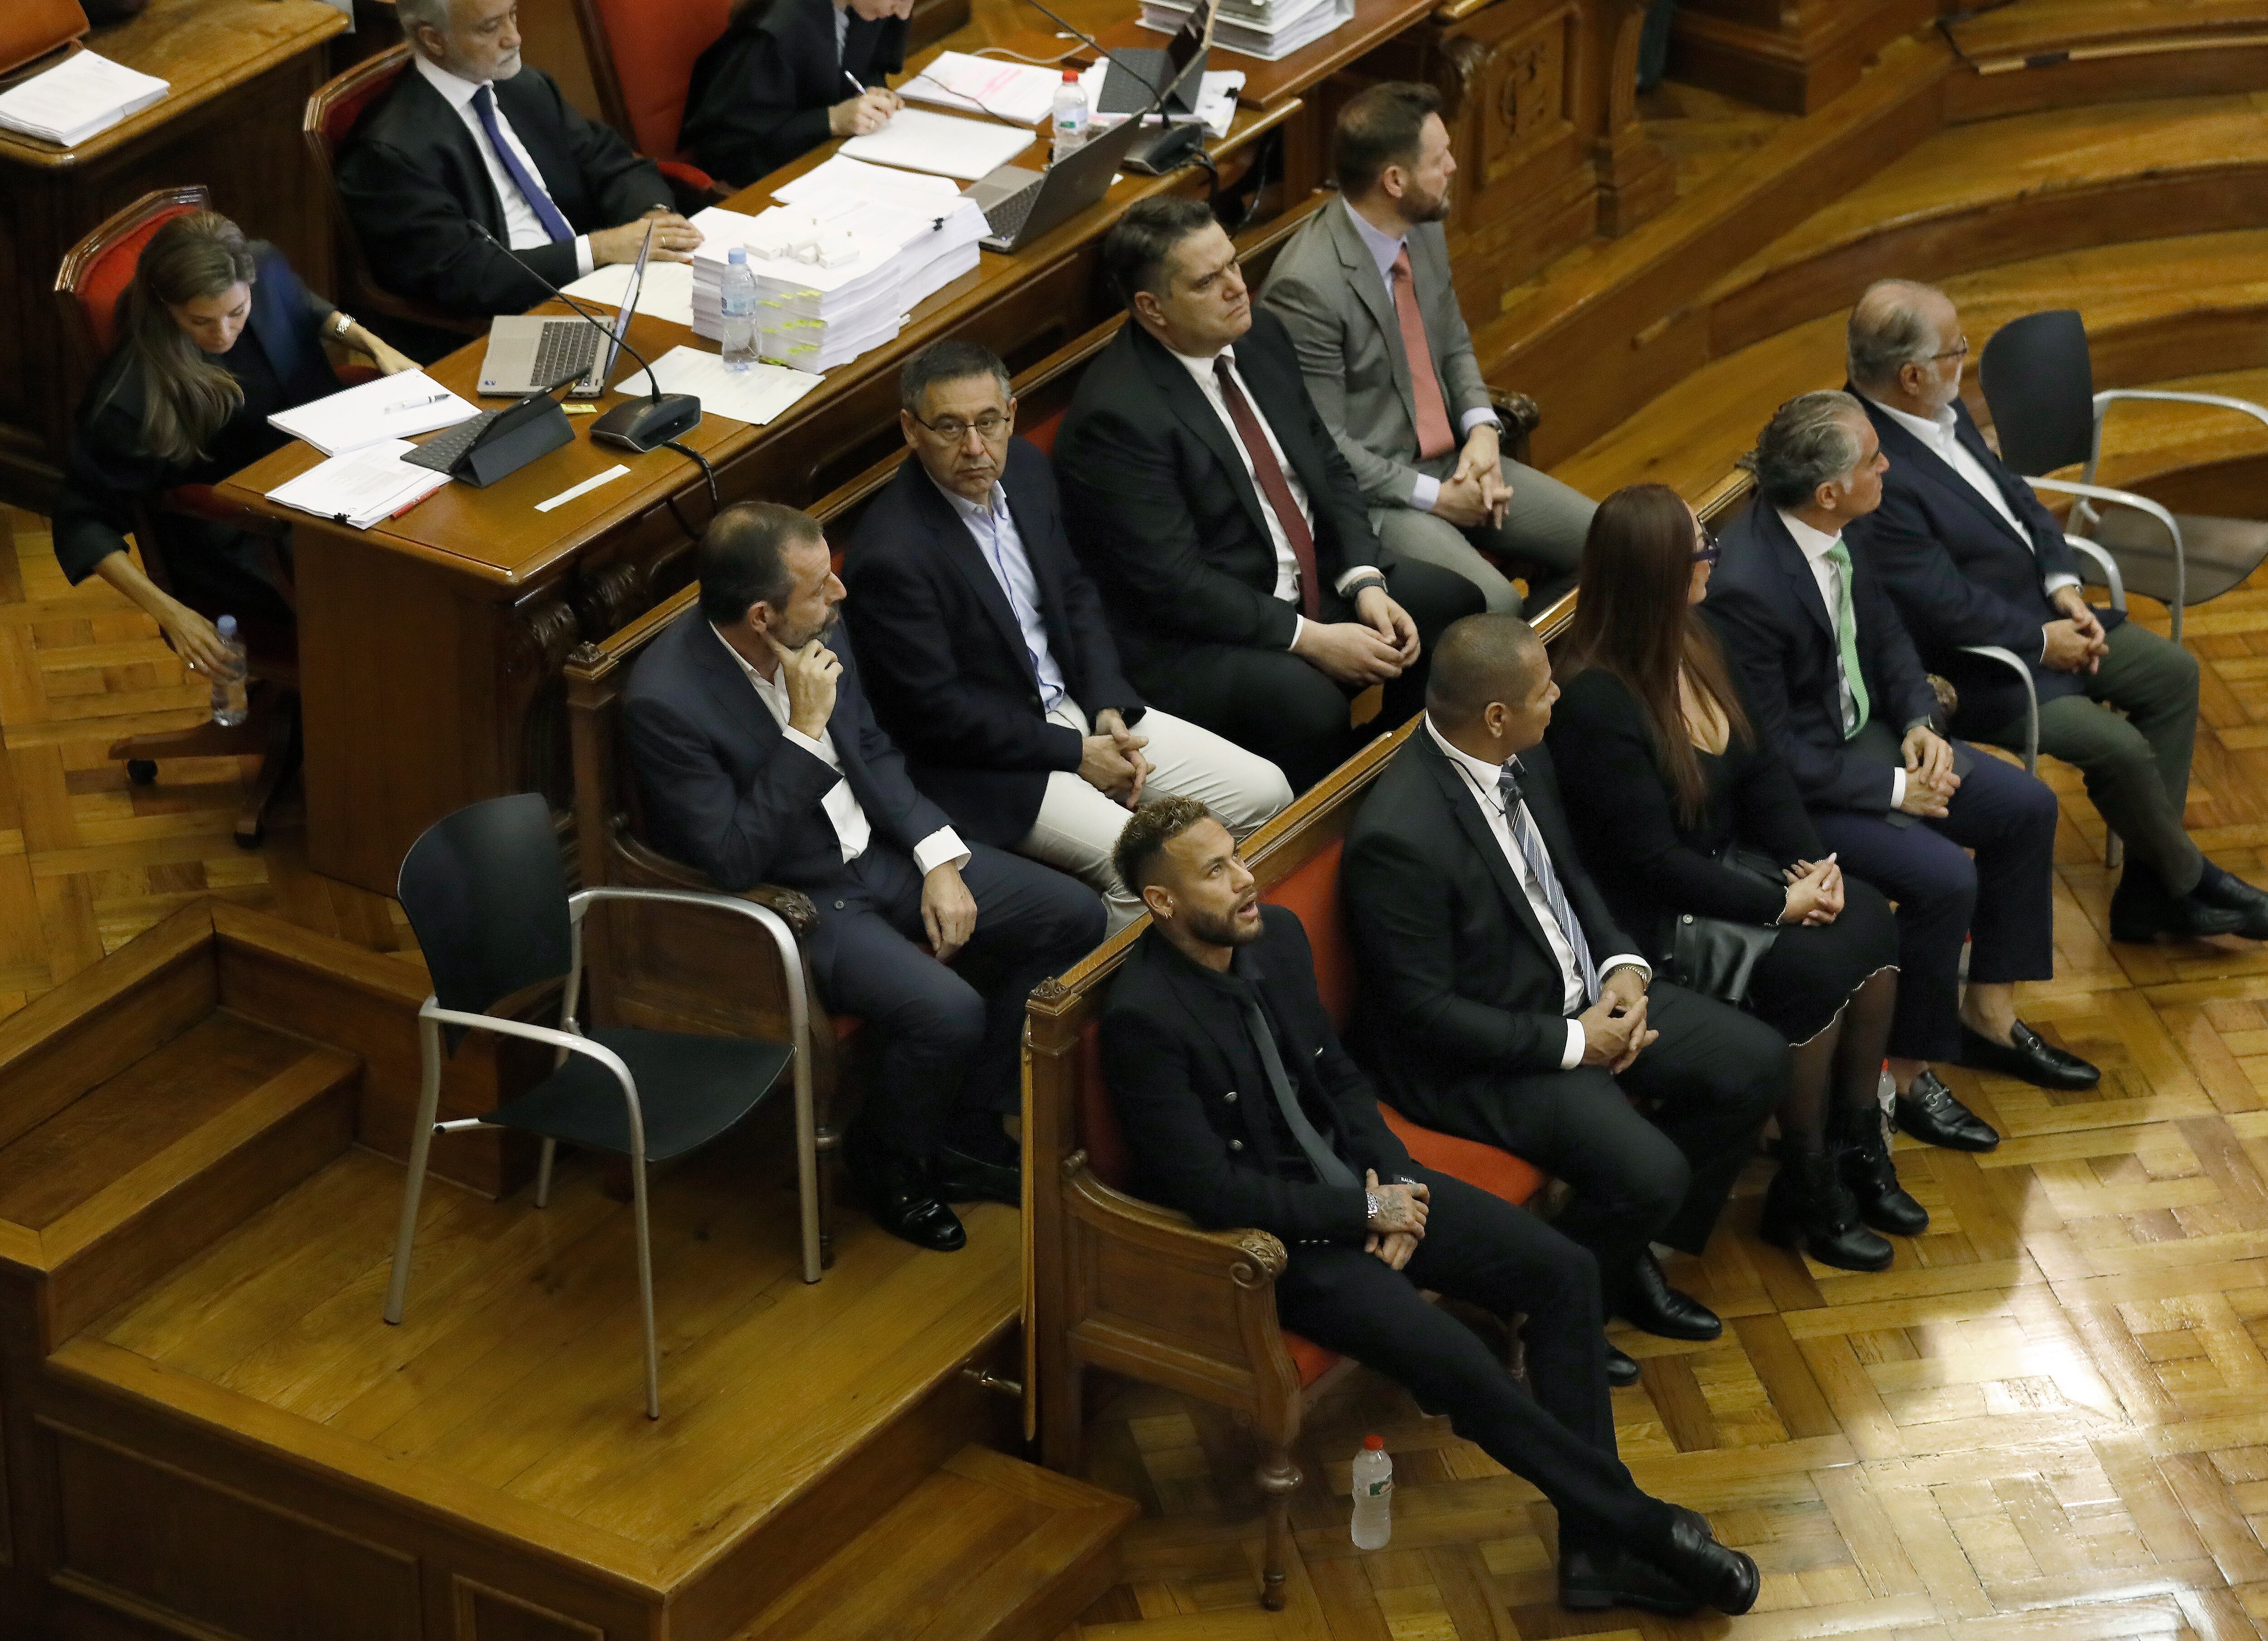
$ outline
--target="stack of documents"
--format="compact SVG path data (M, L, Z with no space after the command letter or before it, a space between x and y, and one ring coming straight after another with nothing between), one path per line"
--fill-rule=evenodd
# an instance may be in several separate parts
M1012 160L1037 140L1037 133L1028 126L1001 124L902 107L878 131L844 142L839 152L857 160L975 181Z
M693 219L706 237L694 255L692 307L695 334L716 342L722 336L721 281L732 248L745 248L758 291L758 351L762 358L810 373L826 370L895 339L914 305L977 265L986 224L977 205L935 180L880 173L837 158L789 187L792 200L754 217L711 207Z
M1353 18L1353 0L1218 0L1212 39L1216 47L1275 62L1314 41ZM1143 0L1141 19L1145 26L1167 34L1180 29L1193 9L1192 0Z
M68 149L158 101L169 90L169 82L133 70L84 49L0 95L0 126Z
M416 447L405 440L389 439L328 459L267 493L269 500L361 529L404 512L450 480L448 475L408 463L401 457Z
M379 378L269 417L269 425L321 450L326 455L335 456L386 440L395 440L457 425L481 413L477 406L441 386L420 369Z
M904 98L984 115L1018 125L1036 125L1052 118L1054 95L1063 78L1060 69L946 51L920 73L898 86Z

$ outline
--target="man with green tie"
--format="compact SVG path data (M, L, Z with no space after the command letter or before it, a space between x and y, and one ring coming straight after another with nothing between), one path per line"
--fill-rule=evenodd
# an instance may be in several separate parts
M2052 976L2051 863L2058 806L2051 790L2023 771L1940 736L1931 728L1935 697L1912 643L1867 557L1846 547L1845 527L1879 506L1887 463L1865 410L1848 394L1819 391L1789 401L1764 429L1752 458L1759 494L1724 537L1705 607L1744 676L1761 739L1781 752L1824 840L1845 871L1873 883L1896 904L1900 945L1899 996L1889 1048L1899 1126L1926 1142L1989 1151L1999 1135L1958 1101L1930 1068L1939 1060L2006 1070L2049 1088L2091 1087L2100 1074L2015 1017L2014 983ZM1964 938L1970 945L1965 996L1960 970Z

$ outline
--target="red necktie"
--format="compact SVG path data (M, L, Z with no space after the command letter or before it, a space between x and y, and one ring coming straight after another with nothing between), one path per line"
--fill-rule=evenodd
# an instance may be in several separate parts
M1456 447L1422 318L1415 296L1412 267L1405 241L1392 266L1393 297L1413 388L1419 459L1428 461L1453 451Z
M1249 458L1259 488L1282 528L1299 566L1301 613L1309 619L1318 618L1320 607L1312 534L1270 446L1265 430L1234 378L1226 354L1216 358L1214 369L1232 424Z

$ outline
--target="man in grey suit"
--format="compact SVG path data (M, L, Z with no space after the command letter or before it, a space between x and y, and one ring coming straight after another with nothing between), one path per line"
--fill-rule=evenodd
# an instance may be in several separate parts
M1388 81L1351 99L1336 121L1334 159L1342 199L1314 212L1278 257L1261 298L1292 335L1309 394L1363 488L1374 532L1396 555L1449 568L1481 587L1491 611L1518 613L1521 599L1505 575L1481 554L1540 568L1530 590L1549 598L1572 583L1595 503L1574 490L1499 454L1499 428L1452 284L1443 227L1455 163L1434 88Z

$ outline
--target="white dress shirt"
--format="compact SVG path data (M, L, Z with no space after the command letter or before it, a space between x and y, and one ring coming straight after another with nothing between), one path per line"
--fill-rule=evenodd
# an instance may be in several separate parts
M555 242L494 149L471 102L484 82L468 81L441 68L416 50L410 55L420 74L446 100L470 134L503 208L507 243L513 249L534 248ZM542 174L514 129L492 89L491 96L497 128L528 174L541 184ZM593 271L593 256L587 234L574 240L578 277Z
M1233 345L1219 352L1263 432L1294 502L1313 535L1314 510L1307 492L1249 387L1236 366ZM1214 359L1182 355L1167 350L1187 369L1231 436L1256 492L1259 486L1250 452L1244 447L1215 373ZM1300 602L1300 568L1287 534L1264 492L1261 492L1262 509L1274 549L1278 573L1273 596L1293 605ZM1375 566L1366 565L1349 568L1339 577L1335 588L1341 592L1356 580L1382 574ZM1305 625L1304 617L1296 616L1292 648Z
M1375 262L1391 306L1393 299L1393 268L1407 244L1407 229L1400 236L1389 236L1381 232L1342 197L1341 205ZM1430 512L1437 501L1441 480L1419 473L1408 505L1417 511ZM1460 419L1460 433L1469 436L1473 428L1484 423L1500 425L1492 407L1482 406L1467 410ZM1441 385L1446 401L1447 383Z
M1484 818L1520 883L1563 976L1563 1008L1568 1031L1560 1068L1572 1070L1581 1063L1587 1040L1583 1026L1572 1016L1581 1013L1587 1004L1584 979L1573 952L1527 858L1513 836L1498 784L1501 768L1463 752L1442 735L1428 713L1425 728L1462 777ZM1651 980L1651 965L1635 954L1617 954L1596 965L1601 979L1616 968L1636 967Z
M1040 608L1040 589L1001 485L996 481L985 503L974 503L939 484L936 487L967 527L1007 599L1039 682L1043 716L1054 713L1068 695L1061 667L1052 656Z
M787 739L839 772L843 766L829 728L816 741L790 725L790 705L785 688L777 677L767 679L712 625L711 628L753 687L756 694ZM846 779L839 779L822 798L822 807L836 834L843 861L848 863L864 853L872 840L872 826ZM937 830L917 844L913 852L916 867L924 876L940 864L966 862L971 854L955 830L949 825Z
M1842 593L1840 570L1826 555L1844 539L1841 535L1830 536L1819 531L1789 512L1781 509L1778 514L1799 547L1819 589L1827 614L1830 632L1837 632ZM1893 787L1890 806L1894 810L1902 805L1906 787L1905 772L1900 767L1892 771ZM1843 676L1839 639L1836 647L1838 682L1847 714L1854 699L1850 681Z
M1949 466L1957 475L1990 504L2021 542L2036 552L2031 536L2016 517L2004 493L1985 468L1957 439L1957 418L1950 404L1932 419L1918 417L1874 400L1874 403ZM2066 572L2044 575L2042 588L2051 600L2062 588L2080 586L2080 578ZM2043 634L2041 654L2044 656L2046 635Z

